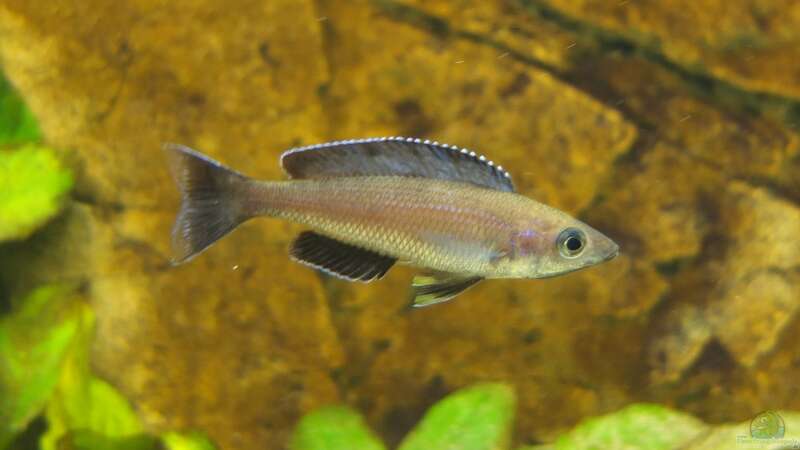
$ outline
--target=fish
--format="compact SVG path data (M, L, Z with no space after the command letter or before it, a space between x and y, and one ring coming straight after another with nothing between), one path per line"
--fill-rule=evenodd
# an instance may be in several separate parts
M605 235L562 211L517 193L508 172L498 165L473 151L434 141L403 137L384 137L337 141L289 149L280 156L280 164L289 179L261 181L236 171L185 145L164 144L170 170L181 194L181 205L172 230L173 264L186 263L250 218L267 217L291 221L309 227L295 238L288 251L291 259L333 276L353 282L369 282L382 278L397 262L421 269L411 282L412 306L426 306L450 300L485 279L516 278L536 279L561 275L605 262L617 256L620 247Z

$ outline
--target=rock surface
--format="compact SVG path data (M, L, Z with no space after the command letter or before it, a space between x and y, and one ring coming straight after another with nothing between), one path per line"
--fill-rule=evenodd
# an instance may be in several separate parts
M55 9L40 1L6 0L0 4L0 64L39 118L48 143L61 149L78 174L76 193L67 213L26 244L0 247L2 287L23 292L43 280L70 279L85 283L98 318L94 369L129 396L145 423L153 429L201 428L223 448L281 448L298 417L321 404L343 401L358 408L387 443L396 443L432 403L455 389L480 381L510 381L519 397L515 443L544 442L585 417L614 410L634 401L660 401L690 411L709 421L741 421L766 408L800 409L800 393L785 382L800 376L797 350L800 253L794 233L800 228L800 160L797 135L784 117L755 113L740 101L706 93L679 69L706 58L708 73L745 91L765 91L791 98L800 94L789 73L748 72L737 58L724 59L725 31L754 17L735 8L717 28L702 28L705 15L647 10L634 1L614 8L594 2L525 2L467 8L453 2L329 1L138 2L104 6L97 2L63 2ZM168 235L178 199L158 147L165 141L183 142L255 177L282 178L277 158L283 148L334 139L377 135L415 135L482 151L511 171L519 191L583 218L618 241L624 251L617 261L551 280L500 280L483 283L456 301L420 310L407 310L410 269L396 268L383 280L369 285L345 284L289 262L285 249L300 227L270 220L250 222L187 266L169 267ZM782 59L767 52L775 42L793 46L792 13L763 24L764 64L780 64ZM617 33L681 67L608 45L608 32ZM703 14L722 16L711 2ZM543 14L543 5L563 15Z
M609 2L602 0L545 0L541 2L561 15L583 21L594 27L615 33L664 56L693 71L706 72L719 79L747 90L800 99L800 70L794 62L800 54L800 4L791 0L748 0L733 2L722 0L698 2L691 0L681 0L669 2L645 2L629 1Z

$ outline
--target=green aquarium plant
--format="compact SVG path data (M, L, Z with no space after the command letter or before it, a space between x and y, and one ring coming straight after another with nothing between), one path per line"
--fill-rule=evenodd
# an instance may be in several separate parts
M687 414L674 411L662 406L653 404L635 404L609 415L588 419L569 432L560 437L553 446L553 450L588 450L605 448L647 450L665 450L682 448L688 442L709 428L701 421Z
M518 450L729 450L744 440L754 448L765 448L769 445L800 443L800 413L786 412L771 412L763 415L771 420L781 419L781 432L787 432L777 442L775 434L766 439L751 438L753 421L723 425L711 426L690 415L655 404L634 404L610 414L589 418L546 445L518 447ZM502 384L480 384L456 392L433 406L398 446L398 450L509 450L511 429L514 418L515 397L510 387ZM357 412L342 406L327 406L309 414L301 420L294 431L290 446L290 450L382 450L387 448L366 426L364 420Z
M37 142L41 140L41 133L37 121L33 115L5 77L0 74L0 146L4 146L20 144L32 142Z
M320 409L304 417L297 426L292 439L291 446L292 450L347 450L355 448L363 450L384 450L385 446L367 427L361 415L349 408L342 406L328 406Z
M505 384L480 384L456 392L433 406L418 424L401 443L399 450L452 449L475 450L508 448L510 440L516 400L513 390Z
M22 100L4 77L0 76L0 242L24 239L57 214L63 206L65 195L73 185L71 173L62 166L53 150L39 144L42 138L37 122Z
M112 386L91 373L89 361L89 348L94 335L94 316L90 307L69 285L42 286L20 301L13 303L19 307L0 320L0 435L0 450L16 448L13 442L37 416L43 416L47 424L46 431L39 437L38 448L45 450L67 449L118 450L145 450L165 448L172 450L212 450L215 446L200 433L181 434L172 432L159 436L147 433L127 399Z
M45 450L67 449L76 450L212 450L216 447L202 434L169 432L159 436L146 431L128 400L112 386L92 373L89 362L89 350L94 334L94 315L90 306L77 292L74 286L60 284L40 286L24 297L10 302L12 309L0 317L0 450L24 447ZM63 208L67 194L73 185L73 176L60 162L55 151L40 144L42 137L34 117L6 80L0 75L0 242L25 239L55 216ZM46 425L26 432L37 421Z
M456 449L463 450L498 450L508 448L514 413L515 397L512 389L505 384L488 383L477 385L460 390L439 402L430 409L421 421L405 438L399 446L400 450ZM359 414L345 407L331 406L315 411L302 419L294 432L290 446L291 450L333 450L346 449L381 450L386 448L367 427Z
M8 150L0 150L0 242L4 241L25 239L37 229L56 215L64 205L64 198L73 185L72 174L61 165L53 150L35 144L27 144L18 149Z
M62 367L78 335L90 319L90 313L85 306L74 298L69 289L62 286L45 286L36 290L20 303L20 308L0 320L0 407L0 449L5 448L44 408L57 386Z

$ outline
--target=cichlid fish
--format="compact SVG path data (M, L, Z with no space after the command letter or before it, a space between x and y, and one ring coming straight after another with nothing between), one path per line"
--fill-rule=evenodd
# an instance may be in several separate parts
M508 173L484 157L464 149L420 139L393 137L334 142L291 149L281 155L281 164L291 181L255 181L183 145L166 144L171 168L182 195L182 204L172 232L175 263L189 260L248 219L260 216L280 218L308 225L313 231L302 232L291 245L290 255L294 260L347 280L366 282L382 278L396 261L428 270L413 279L414 306L424 306L448 300L486 278L542 278L563 274L606 261L618 255L618 245L598 231L560 211L516 193Z

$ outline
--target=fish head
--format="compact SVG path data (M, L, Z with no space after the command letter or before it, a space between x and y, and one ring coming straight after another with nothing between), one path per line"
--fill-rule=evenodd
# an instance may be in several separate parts
M616 257L619 252L619 246L613 240L586 224L563 213L559 212L546 220L538 220L523 227L512 238L513 255L511 263L517 276L528 278L543 278L557 276L602 263Z

